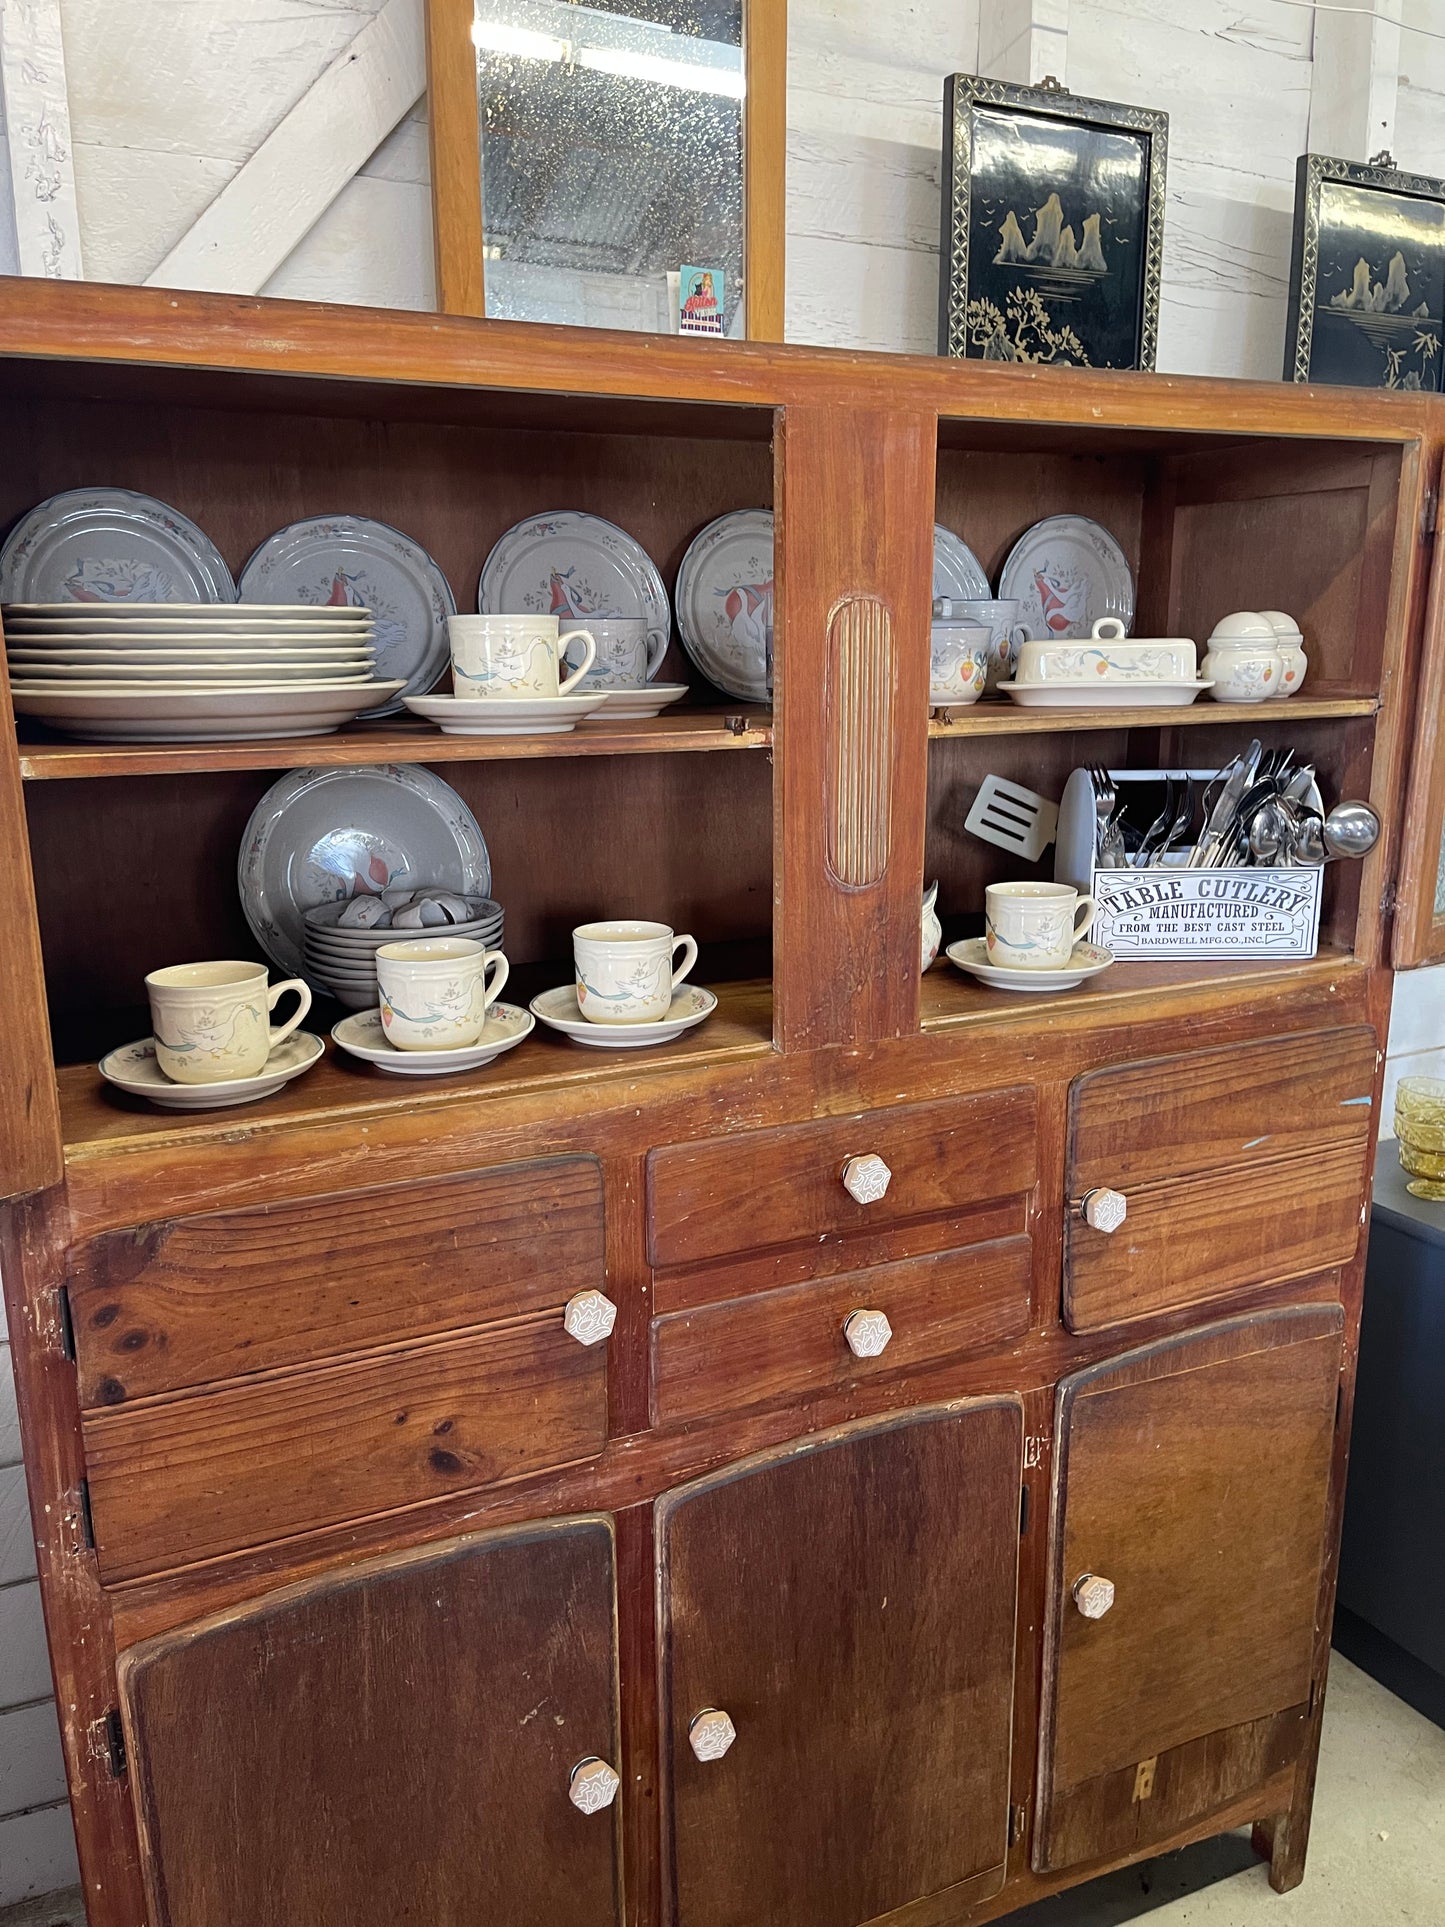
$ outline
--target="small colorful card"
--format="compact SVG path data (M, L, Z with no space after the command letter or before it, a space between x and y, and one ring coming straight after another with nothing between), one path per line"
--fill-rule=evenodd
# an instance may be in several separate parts
M722 336L724 332L724 293L725 277L722 270L684 265L680 270L678 292L679 332L686 334Z

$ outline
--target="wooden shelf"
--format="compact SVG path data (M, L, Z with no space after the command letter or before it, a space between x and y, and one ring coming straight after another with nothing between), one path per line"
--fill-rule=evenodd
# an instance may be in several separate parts
M1216 704L1204 698L1187 707L1022 708L990 702L968 708L930 713L929 737L941 740L985 736L1212 726L1260 721L1275 723L1306 720L1373 718L1380 710L1377 696L1330 698L1299 697L1262 705Z
M446 734L424 723L391 722L356 725L334 734L276 740L212 743L97 744L57 738L19 743L20 769L26 781L280 769L302 766L346 767L378 763L422 763L701 752L769 748L772 742L772 715L740 708L732 710L689 710L644 721L590 726L559 736L478 737Z

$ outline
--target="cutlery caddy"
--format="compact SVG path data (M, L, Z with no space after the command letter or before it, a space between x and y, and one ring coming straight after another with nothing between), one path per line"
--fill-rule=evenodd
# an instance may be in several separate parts
M1100 867L1097 857L1098 798L1090 770L1080 767L1071 773L1061 798L1055 850L1055 879L1093 896L1098 906L1090 937L1120 959L1308 959L1317 954L1324 871L1318 866L1247 867L1187 867L1182 848L1161 863L1140 869ZM1118 785L1155 783L1190 775L1198 786L1209 780L1214 771L1110 770L1109 778Z

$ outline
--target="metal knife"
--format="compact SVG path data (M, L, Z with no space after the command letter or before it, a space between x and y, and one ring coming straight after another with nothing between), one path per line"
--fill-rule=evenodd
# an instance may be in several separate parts
M1261 744L1255 739L1243 756L1236 759L1198 841L1190 852L1186 868L1208 867L1208 858L1225 835L1249 784L1251 772L1260 755Z

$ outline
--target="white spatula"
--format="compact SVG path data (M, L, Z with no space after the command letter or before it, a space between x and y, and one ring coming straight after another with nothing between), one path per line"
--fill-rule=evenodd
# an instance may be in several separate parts
M1058 806L1036 792L995 775L986 776L965 821L965 829L983 840L1018 854L1028 862L1036 862L1055 837L1058 821Z

